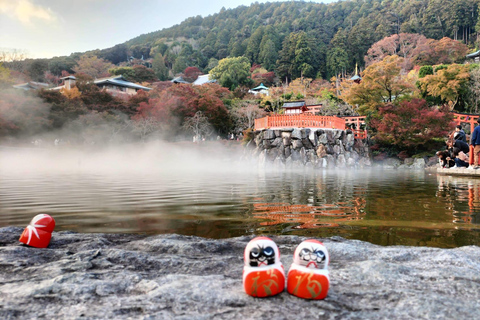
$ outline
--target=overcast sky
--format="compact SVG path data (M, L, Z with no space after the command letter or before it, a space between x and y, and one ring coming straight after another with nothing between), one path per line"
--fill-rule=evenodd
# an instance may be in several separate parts
M180 1L166 0L0 0L0 50L16 49L26 51L30 58L46 58L97 49L104 49L126 41L142 34L167 28L180 23L188 17L199 15L204 17L219 12L222 7L233 8L243 5L249 5L255 1L249 0L218 0L214 1L196 0L186 0ZM315 0L314 2L332 2L335 0Z

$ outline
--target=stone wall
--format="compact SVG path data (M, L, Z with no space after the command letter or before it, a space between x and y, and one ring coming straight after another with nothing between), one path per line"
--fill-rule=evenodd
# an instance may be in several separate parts
M311 167L315 168L340 167L366 167L371 165L368 146L365 141L359 139L355 139L353 132L349 130L329 129L292 129L290 128L273 130L269 129L254 132L254 139L248 143L253 150L252 156L259 159L260 164L282 167Z

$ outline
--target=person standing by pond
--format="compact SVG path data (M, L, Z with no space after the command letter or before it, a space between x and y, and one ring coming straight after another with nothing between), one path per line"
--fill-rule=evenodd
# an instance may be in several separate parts
M479 154L480 150L480 116L477 120L478 125L475 128L471 136L471 140L470 143L474 148L473 153L474 151L474 163L473 167L474 169L478 169L479 168L478 163Z

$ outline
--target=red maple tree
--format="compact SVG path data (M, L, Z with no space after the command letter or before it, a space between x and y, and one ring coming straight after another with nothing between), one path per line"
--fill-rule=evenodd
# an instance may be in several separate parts
M421 99L413 99L410 101L402 101L398 105L388 104L379 108L378 117L370 121L370 126L375 130L374 138L378 143L393 145L403 148L410 149L415 149L430 142L432 139L445 136L451 131L455 124L452 120L452 114L444 107L440 108L428 106L425 100Z

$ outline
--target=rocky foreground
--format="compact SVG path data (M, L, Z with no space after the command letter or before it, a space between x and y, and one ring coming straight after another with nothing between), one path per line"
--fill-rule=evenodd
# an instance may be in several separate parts
M451 249L416 247L382 247L359 241L336 238L323 239L330 253L331 259L330 269L331 285L328 297L322 301L301 300L285 292L272 298L258 299L245 295L242 286L243 250L251 237L216 240L176 235L160 235L156 236L101 234L82 234L67 232L54 232L49 249L36 249L19 243L18 238L24 228L0 228L0 319L46 318L51 319L126 319L393 319L476 319L480 309L480 247L473 246ZM293 236L271 237L279 245L286 270L290 267L294 248L305 238Z

